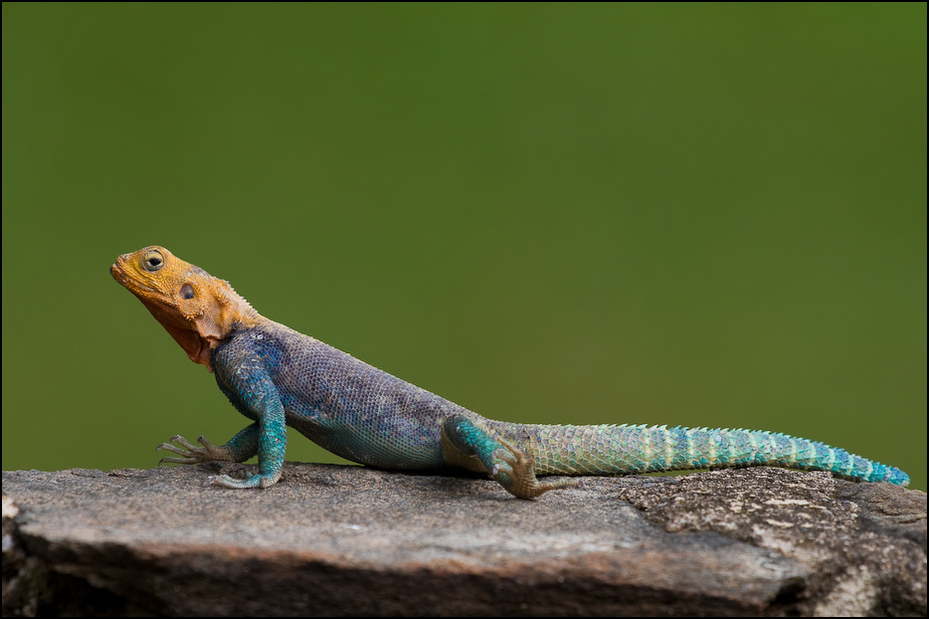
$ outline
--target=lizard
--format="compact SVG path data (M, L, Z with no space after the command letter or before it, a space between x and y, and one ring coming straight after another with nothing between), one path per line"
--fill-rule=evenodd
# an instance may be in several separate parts
M288 425L322 447L350 461L382 469L450 471L461 468L487 475L517 498L532 499L554 489L580 485L569 476L625 474L692 469L767 465L806 470L828 471L845 479L908 485L909 477L902 471L814 441L766 431L634 425L553 425L510 423L489 419L381 370L327 344L260 315L231 285L156 245L119 256L109 271L115 280L136 296L195 363L205 365L234 407L252 422L221 447L200 436L196 445L177 435L155 449L170 452L158 464L196 464L219 461L240 463L258 455L258 471L240 479L227 475L209 476L208 483L226 488L268 488L282 477Z

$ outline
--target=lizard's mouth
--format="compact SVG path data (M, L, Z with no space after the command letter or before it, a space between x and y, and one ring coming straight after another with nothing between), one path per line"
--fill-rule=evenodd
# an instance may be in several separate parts
M124 286L126 286L128 282L134 281L124 268L117 262L110 267L110 274L117 282Z
M134 293L138 290L154 293L154 289L135 278L126 270L122 267L119 260L110 267L110 274L116 281Z
M118 262L113 264L110 268L110 273L113 278L119 283L125 287L129 279L124 269L118 264Z

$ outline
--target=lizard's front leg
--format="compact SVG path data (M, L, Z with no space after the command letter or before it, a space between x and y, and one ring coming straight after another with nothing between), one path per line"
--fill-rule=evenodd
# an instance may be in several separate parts
M258 428L255 433L258 445L257 452L259 459L259 472L248 476L243 480L238 480L227 475L211 476L209 480L211 484L232 488L263 488L271 486L278 481L281 475L286 447L286 431L283 405L278 400L263 412L258 423L254 425Z
M198 441L202 447L193 445L178 435L172 438L180 447L166 443L157 448L175 453L183 457L165 457L163 463L194 464L213 461L243 462L257 454L259 461L259 472L241 480L225 475L211 476L209 480L211 484L231 488L265 488L277 482L281 475L286 447L286 432L284 407L273 381L259 364L247 366L217 366L217 373L222 389L238 409L256 422L242 430L225 445L217 447L201 436Z
M527 499L535 498L548 491L553 489L580 485L576 480L560 479L552 481L540 482L535 475L532 455L519 448L511 442L499 436L477 420L464 415L452 415L442 425L442 441L443 457L450 464L486 473L516 497Z

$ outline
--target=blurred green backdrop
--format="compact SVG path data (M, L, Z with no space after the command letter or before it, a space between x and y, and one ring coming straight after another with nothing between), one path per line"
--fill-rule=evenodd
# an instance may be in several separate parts
M593 423L624 422L760 428L817 439L907 470L917 488L926 489L926 4L625 5L541 4L464 5L76 4L2 4L3 72L3 469L152 467L158 460L154 447L176 433L224 441L247 423L225 400L204 368L193 364L136 299L111 279L107 269L117 255L157 243L232 283L260 312L487 416L516 421ZM300 436L291 435L288 460L338 461Z

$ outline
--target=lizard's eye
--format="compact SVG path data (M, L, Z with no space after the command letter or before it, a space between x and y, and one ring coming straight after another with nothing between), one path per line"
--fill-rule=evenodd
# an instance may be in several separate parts
M160 270L164 265L164 258L160 252L154 250L149 252L143 257L142 264L147 271L154 272Z
M195 292L193 288L189 283L185 283L180 290L180 294L183 299L191 299L195 297Z

